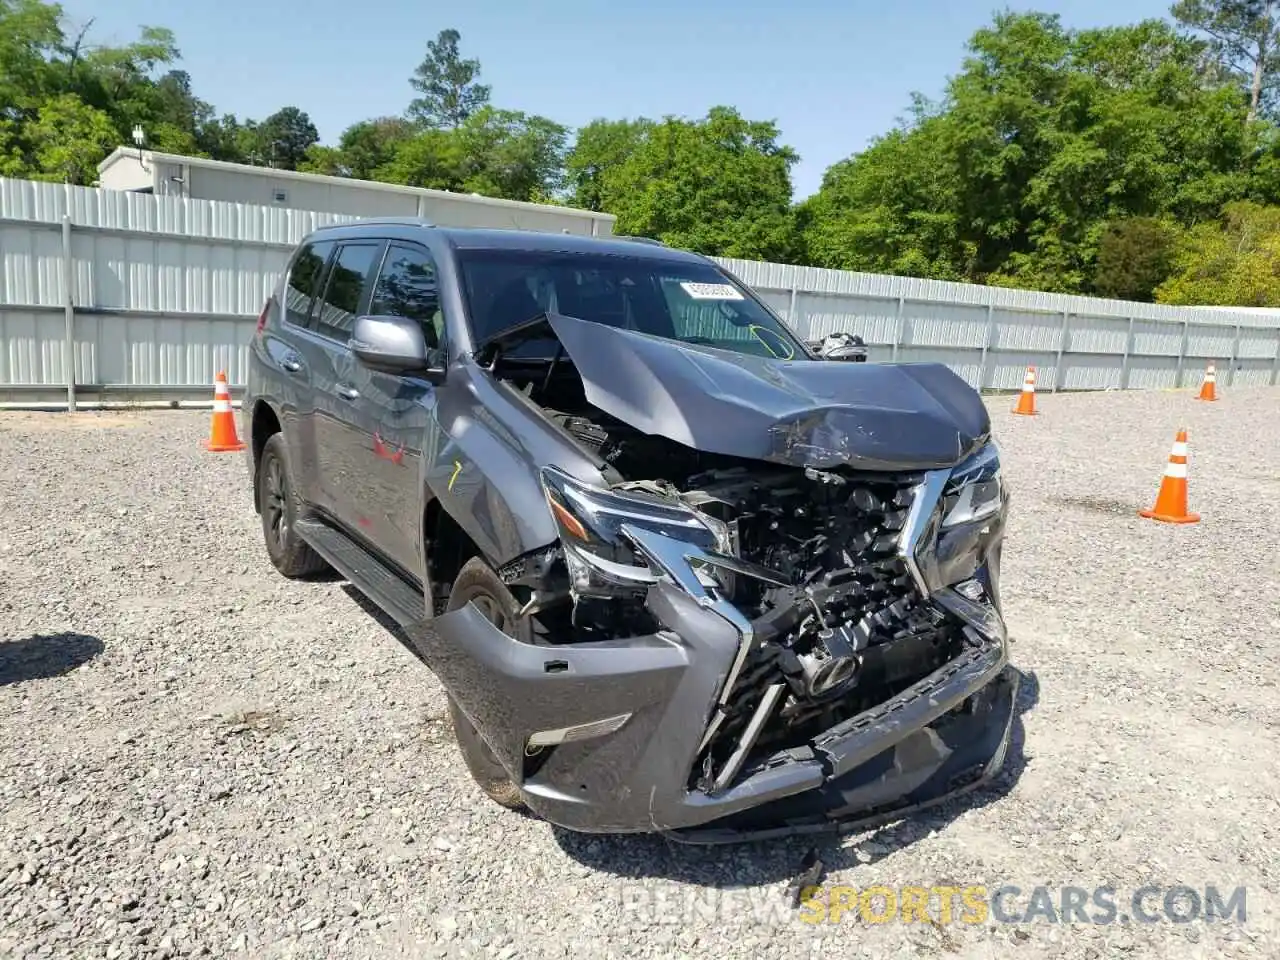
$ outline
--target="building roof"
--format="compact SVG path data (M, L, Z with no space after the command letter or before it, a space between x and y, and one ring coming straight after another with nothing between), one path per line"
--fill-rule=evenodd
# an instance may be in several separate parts
M554 211L564 215L613 222L617 220L613 215L570 207L488 197L477 194L470 194L352 178L309 173L143 150L140 155L147 161L153 163L184 164L191 167L237 172L275 179L320 183L414 196L423 196L446 200L462 200L473 203L525 210ZM122 159L138 160L138 148L119 146L96 167L100 173Z

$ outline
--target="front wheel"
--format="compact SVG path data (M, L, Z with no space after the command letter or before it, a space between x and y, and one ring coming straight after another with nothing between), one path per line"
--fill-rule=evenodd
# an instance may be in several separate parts
M446 611L458 610L473 601L481 614L505 634L525 643L534 642L533 619L517 617L519 603L488 564L482 558L473 558L465 564L453 583ZM514 810L526 809L521 793L480 733L453 698L449 696L449 706L456 740L472 778L490 798L502 806Z

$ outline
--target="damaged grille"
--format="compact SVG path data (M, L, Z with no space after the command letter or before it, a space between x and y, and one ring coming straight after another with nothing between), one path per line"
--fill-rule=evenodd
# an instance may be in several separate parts
M739 610L752 618L755 639L719 711L690 778L690 787L706 790L726 787L724 771L748 770L754 760L800 745L833 726L887 700L961 653L964 638L957 624L924 599L897 551L919 476L868 479L811 471L801 479L794 473L773 483L753 480L749 497L738 487L736 501L716 486L703 488L703 498L712 503L734 502L733 530L739 555L786 574L793 586L768 585L740 577L725 586ZM752 745L745 756L739 755L744 736Z

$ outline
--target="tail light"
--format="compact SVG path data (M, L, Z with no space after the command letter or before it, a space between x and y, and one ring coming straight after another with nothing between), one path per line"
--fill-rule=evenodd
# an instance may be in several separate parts
M257 321L255 335L260 338L262 336L267 320L271 302L269 298L264 305Z

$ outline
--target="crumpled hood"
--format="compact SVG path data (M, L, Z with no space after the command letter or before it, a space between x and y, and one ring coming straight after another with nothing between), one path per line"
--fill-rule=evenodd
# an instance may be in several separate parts
M944 364L883 364L762 358L672 341L553 313L547 318L583 381L588 402L644 433L659 435L704 452L820 468L844 465L869 470L937 469L957 464L985 441L990 431L989 415L978 393Z

